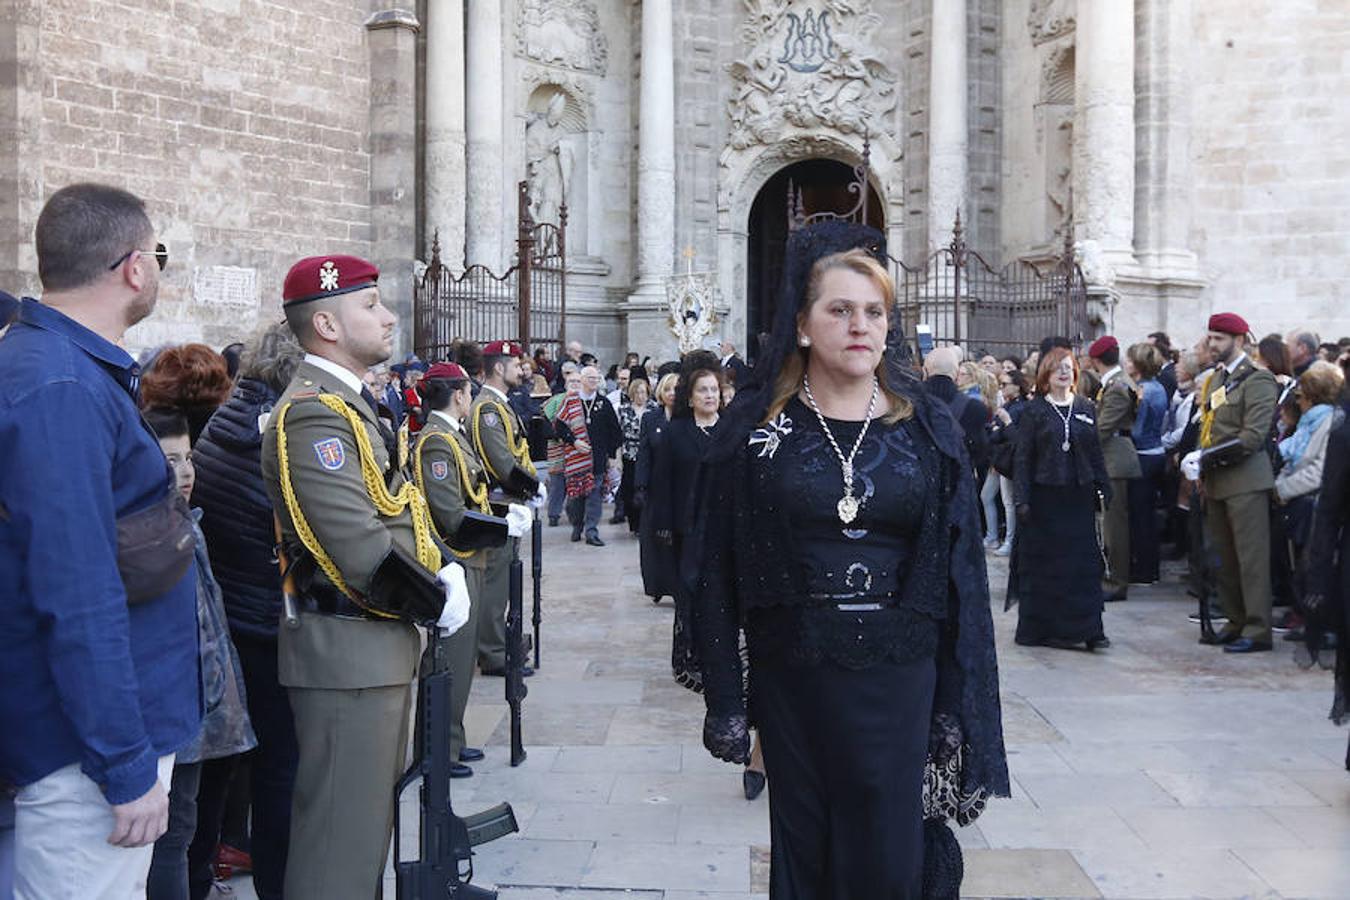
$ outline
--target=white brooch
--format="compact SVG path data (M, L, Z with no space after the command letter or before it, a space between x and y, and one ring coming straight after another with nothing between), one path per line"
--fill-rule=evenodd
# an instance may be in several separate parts
M772 459L780 445L782 437L792 433L792 420L781 412L773 421L769 422L763 427L754 430L747 441L752 448L759 444L759 458L768 457Z
M1082 413L1074 414L1074 418L1085 423L1089 425L1093 425L1094 421L1091 417L1087 415Z
M339 271L332 260L327 260L319 270L320 286L321 290L326 291L332 291L337 289L339 285Z

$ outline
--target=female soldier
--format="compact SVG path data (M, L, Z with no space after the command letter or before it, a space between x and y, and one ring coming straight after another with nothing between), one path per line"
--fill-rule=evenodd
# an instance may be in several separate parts
M472 385L465 370L456 363L435 363L416 387L427 417L414 449L414 472L417 485L426 498L437 530L463 567L471 601L469 621L448 638L439 638L438 668L451 670L451 777L462 778L474 774L465 763L483 759L483 750L466 746L463 720L474 672L479 612L486 567L485 549L503 546L508 536L524 535L532 518L527 508L512 504L506 518L495 517L487 500L489 479L461 423L472 407Z

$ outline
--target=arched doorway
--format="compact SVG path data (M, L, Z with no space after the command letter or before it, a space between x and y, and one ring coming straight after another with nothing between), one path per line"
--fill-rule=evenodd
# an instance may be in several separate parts
M803 213L808 216L823 212L845 213L856 205L856 197L847 190L856 178L853 167L831 159L809 159L786 166L771 177L756 195L749 214L747 245L746 331L743 352L752 361L757 357L761 335L771 327L781 285L784 255L791 212L789 189L800 196ZM875 190L868 185L867 223L885 231L883 205Z

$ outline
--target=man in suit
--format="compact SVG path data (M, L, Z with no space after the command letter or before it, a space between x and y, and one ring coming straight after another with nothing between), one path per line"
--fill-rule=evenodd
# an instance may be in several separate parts
M749 367L737 354L735 346L729 340L723 340L720 345L721 366L728 375L733 384L739 387L745 387Z
M1131 434L1137 406L1137 386L1119 365L1120 350L1117 339L1108 335L1095 340L1089 348L1090 363L1102 382L1095 396L1097 411L1096 426L1107 472L1112 484L1112 498L1103 515L1103 532L1109 570L1104 581L1104 599L1108 602L1126 600L1130 573L1130 543L1128 497L1129 480L1141 477L1141 468Z
M508 393L521 383L524 346L511 341L493 341L483 348L483 382L466 423L472 443L487 472L493 488L515 502L525 502L539 498L546 501L547 493L540 482L530 456L525 425L510 405ZM483 675L504 676L506 672L506 616L509 597L509 569L517 539L513 538L502 547L488 550L478 634L478 662ZM533 675L532 668L524 666L525 676Z
M1188 458L1198 461L1205 501L1206 533L1221 560L1216 573L1217 595L1229 621L1208 643L1223 644L1227 653L1271 651L1270 493L1275 481L1267 448L1280 385L1271 373L1254 365L1245 350L1251 339L1247 322L1235 313L1218 313L1208 322L1208 346L1216 364L1201 390L1197 404L1201 412L1200 448Z
M955 379L959 365L959 354L955 348L943 347L931 351L924 359L925 384L930 394L948 405L963 430L977 490L989 465L990 457L988 430L989 414L983 403L956 389Z
M395 316L380 302L376 267L354 256L304 258L292 267L284 282L282 311L306 354L269 421L262 446L262 472L297 584L298 626L279 629L278 678L288 690L299 750L285 891L290 900L378 896L395 813L395 786L404 769L412 682L417 672L423 637L415 624L377 612L411 596L407 586L416 582L434 594L456 564L442 567L420 496L399 468L394 434L379 420L374 396L362 385L361 374L389 357ZM364 477L372 468L380 474L375 484Z

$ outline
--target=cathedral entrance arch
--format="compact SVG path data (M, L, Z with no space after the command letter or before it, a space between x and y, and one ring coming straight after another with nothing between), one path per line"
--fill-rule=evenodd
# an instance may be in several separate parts
M858 181L853 166L829 158L812 158L793 163L780 169L766 181L755 196L749 212L746 247L746 330L743 350L752 361L758 355L759 337L770 330L780 292L786 244L793 216L805 217L824 212L845 213L858 205L857 195L848 189ZM869 183L866 211L866 222L884 232L886 225L883 203L873 186Z

